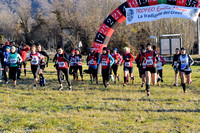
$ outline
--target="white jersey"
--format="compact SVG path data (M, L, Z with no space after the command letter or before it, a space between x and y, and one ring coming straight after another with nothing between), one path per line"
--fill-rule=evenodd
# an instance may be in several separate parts
M159 55L157 63L157 70L162 70L163 69L162 65L162 61Z
M189 66L189 57L187 53L184 58L183 55L180 55L179 59L180 58L181 65L180 69L186 71L191 71L191 70L190 66L187 70L186 67Z

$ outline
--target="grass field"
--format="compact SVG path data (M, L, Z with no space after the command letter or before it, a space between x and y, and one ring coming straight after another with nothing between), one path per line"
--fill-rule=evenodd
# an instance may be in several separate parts
M200 76L199 67L195 66L193 68L193 84L188 86L189 88L188 93L184 94L181 87L177 88L173 86L174 80L174 74L170 65L166 65L164 68L164 83L161 84L161 87L155 86L151 88L151 95L148 99L144 91L145 88L140 88L141 82L138 76L138 72L136 68L134 72L136 79L135 84L124 87L122 85L122 79L118 85L111 84L111 87L107 90L104 89L101 78L100 79L100 85L93 84L89 84L89 75L84 75L85 83L78 82L76 83L72 82L74 91L70 92L66 90L64 91L57 91L58 83L55 71L46 71L45 75L47 83L45 88L39 88L36 90L32 90L32 86L33 82L31 73L28 70L28 75L25 79L22 74L22 80L18 80L18 86L13 90L11 81L8 85L1 85L0 90L0 132L146 132L144 133L151 132L193 132L195 133L200 132ZM123 78L122 67L120 67L120 73L121 79ZM67 88L66 83L64 81L65 88ZM52 66L47 69L54 69Z

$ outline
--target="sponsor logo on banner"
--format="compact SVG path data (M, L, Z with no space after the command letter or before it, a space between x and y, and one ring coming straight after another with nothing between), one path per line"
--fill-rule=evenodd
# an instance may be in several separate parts
M156 21L157 19L166 18L182 18L189 19L195 21L197 20L200 10L199 8L189 7L185 7L172 5L160 4L161 5L157 5L145 7L130 8L126 8L127 18L127 25L134 23L141 22Z

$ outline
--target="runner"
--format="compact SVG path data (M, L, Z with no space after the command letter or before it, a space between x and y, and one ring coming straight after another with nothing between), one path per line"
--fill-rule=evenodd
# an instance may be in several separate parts
M38 79L37 75L39 74L40 66L39 67L39 62L41 58L41 53L40 55L37 51L36 53L36 45L32 45L31 48L31 52L32 53L28 54L26 61L29 60L30 60L31 64L31 70L34 77L34 84L33 89L36 89Z
M99 56L99 55L92 46L90 49L90 52L87 58L87 64L89 67L90 79L90 83L93 83L91 82L96 81L96 84L98 84L98 77L97 72L98 74L98 68L97 64Z
M178 87L178 72L179 74L178 65L178 61L180 54L179 48L176 48L175 52L177 53L175 55L174 53L172 67L174 68L175 76L175 81L174 86Z
M45 81L46 83L44 76L43 77L43 72L45 68L45 64L47 68L48 67L49 57L49 56L46 52L42 50L42 48L41 44L38 44L37 49L39 54L40 52L41 56L39 63L40 67L39 74L40 82L40 86L43 87L45 86ZM47 58L45 63L45 56Z
M139 61L139 62L138 66L140 75L142 80L142 84L141 87L144 87L146 81L146 77L145 72L146 66L145 57L144 59L146 50L144 47L141 51L141 55L138 57Z
M127 77L131 77L131 78L132 84L134 80L133 69L133 64L134 58L132 54L130 52L130 48L126 47L124 49L123 59L124 67L124 85L122 86L126 86L129 82L129 78Z
M160 81L163 82L163 66L164 66L166 62L162 56L158 55L158 56L157 60L158 58L157 63L157 72L158 78L157 83L158 81L158 86L160 86Z
M152 50L152 45L153 44L149 43L147 45L147 50L145 54L145 59L146 67L145 71L146 81L146 86L147 96L150 96L150 87L151 77L152 79L153 85L155 85L157 80L156 81L157 77L156 62L156 58L157 54L156 52Z
M144 72L140 70L142 69L141 65L142 63L141 62L141 57L143 52L141 51L145 50L144 44L143 46L141 43L140 48L140 50L138 55L137 56L135 60L138 68L139 73L139 77L142 78L142 74L144 74L139 72Z
M3 73L5 81L5 84L8 84L7 73L9 69L9 65L10 65L8 61L8 57L10 52L10 47L8 46L7 45L6 50L4 53L4 63L3 67L4 65L3 70L4 68Z
M181 49L181 53L178 60L180 73L181 78L181 82L183 89L184 93L186 93L186 86L185 81L186 83L185 79L185 76L187 76L187 83L190 84L192 83L191 76L192 71L191 67L194 63L194 62L190 55L188 54L186 54L186 52L185 48L182 47Z
M61 76L61 72L63 72L65 76L66 80L67 81L69 86L69 90L73 91L72 90L72 86L71 83L69 79L69 72L68 68L69 62L68 55L65 53L64 52L62 47L60 47L57 49L57 53L54 58L56 59L57 69L57 75L60 86L58 90L63 90L63 87L61 78L60 74Z
M112 71L113 71L115 76L114 81L115 85L116 83L116 78L117 80L117 77L119 82L120 78L118 74L117 73L119 65L120 64L121 64L123 60L121 56L118 52L117 48L115 48L114 47L113 52L111 55L114 59L115 60L114 65L113 63L110 73L111 71L111 80L112 78Z
M83 60L80 49L77 48L76 50L75 59L75 68L76 82L78 79L78 70L79 70L82 81L83 83L84 80L83 79L82 66L82 62Z
M108 51L106 47L104 47L103 50L103 52L100 56L98 60L98 66L101 62L102 66L102 73L103 83L106 89L107 89L107 87L111 84L109 83L110 77L110 70L115 61L111 55L107 53L109 52Z
M20 74L22 70L22 66L24 67L24 74L26 77L26 69L27 61L26 63L27 53L30 49L31 48L27 45L25 45L22 41L21 45L22 45L20 56L22 57L22 64L20 67L21 69L20 70Z
M71 75L73 75L74 82L76 80L75 77L75 71L74 73L75 69L75 50L73 50L72 49L71 54L69 57L70 64L69 73Z
M10 68L9 66L9 78L13 80L14 81L13 83L13 87L15 88L17 80L17 74L18 66L22 61L22 59L20 55L16 52L16 49L13 45L11 48L11 51L8 56L8 60L7 60L9 64Z

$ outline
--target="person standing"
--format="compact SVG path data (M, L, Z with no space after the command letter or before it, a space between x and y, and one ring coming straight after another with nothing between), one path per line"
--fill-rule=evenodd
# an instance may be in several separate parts
M132 54L130 52L130 48L126 47L124 49L123 59L124 67L124 85L122 86L126 86L129 82L129 78L127 77L131 77L131 78L132 84L134 80L133 69L133 64L134 58Z
M147 48L144 59L145 59L146 68L145 70L146 82L146 86L147 96L150 96L150 87L151 77L152 79L153 85L156 85L157 79L157 74L156 63L156 59L157 53L152 49L152 45L153 44L149 43L147 44Z
M22 59L20 55L16 52L16 49L13 45L11 48L11 51L8 56L9 70L9 78L13 80L14 81L13 83L13 87L15 88L17 81L17 71L19 67L18 66L22 61Z
M75 72L76 82L78 79L78 70L79 70L82 82L85 80L83 80L83 76L82 69L83 69L82 66L82 62L83 60L80 49L77 48L76 50L75 59Z
M172 67L174 68L175 76L175 81L174 86L178 87L178 74L179 72L178 67L179 63L178 65L178 60L180 55L180 51L179 48L176 48L175 52L177 53L175 55L174 53Z
M75 81L76 80L75 73L75 50L73 50L72 49L71 54L69 57L70 66L69 70L69 74L72 75L73 75L73 80Z
M62 71L64 74L69 87L69 91L70 89L72 92L72 87L69 77L69 69L68 71L69 61L68 56L64 51L62 47L60 47L57 49L57 53L54 58L56 59L57 71L57 75L60 86L58 90L63 90L63 87L61 78L62 77L60 76Z
M8 57L10 53L10 48L11 47L7 46L6 51L4 53L4 64L3 62L4 65L3 70L4 68L3 73L5 81L5 84L9 84L8 83L7 73L9 69L9 65L10 65L8 61Z
M26 63L27 53L30 49L31 48L27 45L25 45L22 41L21 43L22 46L20 50L21 51L20 55L22 58L22 64L20 67L20 74L22 71L22 65L24 67L24 74L26 78L26 69L27 61Z
M123 60L121 56L118 52L117 48L115 48L114 47L113 52L111 55L114 59L115 61L111 68L111 78L112 76L112 70L115 76L114 81L115 85L116 83L116 78L117 80L117 77L119 82L120 78L117 72L118 70L119 64L121 64Z
M39 63L41 56L42 55L38 53L36 47L36 45L32 45L31 48L31 52L32 53L28 54L26 61L29 59L31 63L31 70L34 77L34 84L33 89L36 89L38 79L37 75L39 74L40 67Z
M103 83L106 89L107 89L107 87L111 84L109 83L110 77L110 70L113 64L114 64L114 60L112 56L109 54L108 55L108 51L106 47L104 47L103 50L103 52L100 56L98 60L98 66L101 62L102 66L102 73Z
M194 63L194 62L190 55L188 54L186 54L186 52L185 48L182 47L181 49L181 53L178 60L180 73L181 80L181 84L183 88L184 93L186 93L186 85L185 76L187 76L187 83L190 84L192 83L191 76L192 71L191 67Z
M45 81L46 82L44 77L43 72L45 68L45 64L47 68L48 66L49 58L49 54L48 56L47 52L43 51L42 48L41 44L38 44L37 49L39 54L40 52L41 56L39 63L40 67L39 73L40 85L42 87L46 86L45 85ZM46 61L45 63L45 59L46 57Z
M96 81L96 84L98 84L98 67L97 62L98 64L99 55L92 46L90 49L90 52L87 58L87 64L89 67L90 79L90 83L93 83L91 82Z

